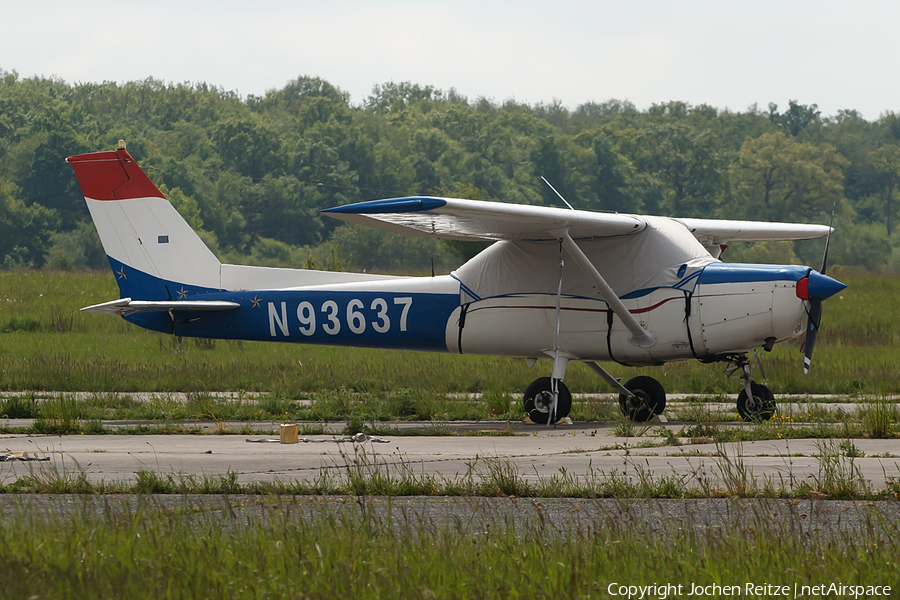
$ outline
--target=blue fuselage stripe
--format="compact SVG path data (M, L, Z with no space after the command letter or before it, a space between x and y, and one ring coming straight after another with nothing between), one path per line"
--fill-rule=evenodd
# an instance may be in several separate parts
M320 344L436 351L447 351L446 328L450 316L460 303L459 294L383 291L269 290L230 291L204 288L163 280L110 259L120 287L121 295L138 300L224 300L241 304L240 308L226 311L184 311L136 313L125 317L128 321L145 328L181 336Z
M226 300L239 303L241 307L232 311L209 312L173 311L173 319L166 313L138 313L125 318L143 327L182 336L386 348L438 351L446 351L446 325L454 309L459 306L459 296L455 294L430 294L426 293L303 291L226 292L202 294L204 300Z

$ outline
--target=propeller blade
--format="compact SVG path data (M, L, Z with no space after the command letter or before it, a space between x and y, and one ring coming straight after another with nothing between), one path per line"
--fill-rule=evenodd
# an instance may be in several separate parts
M830 224L823 255L822 266L818 273L814 271L809 273L807 290L810 304L806 337L803 345L804 355L804 374L808 374L811 367L811 361L815 342L821 322L823 300L829 298L846 287L846 285L825 275L828 262L828 253L833 226L837 199L832 209Z
M808 321L806 337L804 344L805 355L804 360L804 374L808 374L811 364L812 355L818 330L821 322L822 308L822 299L815 297L810 300L810 309L808 315Z

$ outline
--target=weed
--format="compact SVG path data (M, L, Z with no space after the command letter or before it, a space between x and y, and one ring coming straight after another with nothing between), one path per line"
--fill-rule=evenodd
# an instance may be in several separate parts
M136 472L136 482L134 488L135 492L139 494L168 494L177 493L177 486L175 485L171 476L164 479L151 470L141 470Z
M482 482L481 487L482 494L489 496L505 496L528 497L533 495L530 486L520 475L517 465L506 458L490 457L483 459L487 469L487 473Z
M803 484L799 487L807 493L816 493L826 497L841 499L865 498L873 495L859 468L855 463L855 457L843 455L840 445L836 446L833 440L827 440L817 444L819 466L817 475L812 478L815 485Z
M859 410L859 420L867 437L877 439L896 437L895 426L900 420L900 411L895 403L881 399L866 402Z
M687 406L676 407L669 410L671 420L690 422L698 422L708 426L715 422L727 421L731 419L730 415L717 412L713 412L710 408L710 404L727 401L725 398L716 398L712 400L693 398L689 398Z
M23 419L34 418L37 412L36 405L36 399L35 394L31 393L23 396L13 396L5 400L0 403L0 417L12 419Z
M697 423L690 426L685 425L678 433L676 437L682 437L691 438L691 443L706 443L714 441L719 436L720 428L716 425L709 423Z
M74 311L67 310L58 305L54 305L51 309L49 320L49 331L56 333L67 333L72 331L75 320L75 316Z
M38 415L34 422L33 428L36 433L53 434L58 435L76 433L83 430L82 420L86 414L83 405L77 401L75 397L65 395L47 400L38 405Z
M857 458L864 457L865 453L856 446L852 441L848 439L841 442L838 447L842 456L849 458Z
M304 422L299 424L298 433L303 436L322 435L327 433L326 427L324 423L314 423Z
M654 430L661 437L665 438L664 445L677 447L682 446L682 443L672 430L666 427L659 427Z
M715 463L727 495L734 498L752 497L757 495L758 491L757 482L750 469L743 459L743 447L740 443L736 447L736 451L731 457L722 445L716 444L717 452L721 459Z
M610 582L645 582L647 565L654 565L655 580L680 582L687 571L698 586L731 581L782 581L790 587L816 582L823 572L841 582L889 582L896 580L895 559L900 551L897 522L860 511L870 527L865 536L835 528L820 532L794 531L772 516L768 500L721 510L721 527L712 527L699 515L647 522L657 505L631 502L571 503L573 526L558 517L560 506L546 500L467 502L461 505L467 516L454 520L432 516L424 507L407 508L406 502L366 499L340 504L294 498L269 499L244 505L234 497L205 503L189 497L176 499L174 511L153 498L141 497L120 506L100 501L71 511L64 503L52 504L43 519L24 509L6 510L0 536L0 560L13 567L0 572L0 587L8 597L213 597L231 595L261 598L311 595L318 598L453 597L507 598L517 593L524 597L603 597ZM506 518L510 512L528 514L530 519ZM566 487L569 474L559 474L559 486Z
M192 338L192 343L194 347L202 351L210 351L215 350L217 340L213 339L205 338Z
M362 420L354 417L348 420L346 424L342 430L342 433L346 435L354 435L365 431L365 426Z
M452 436L456 435L456 431L446 422L440 421L432 421L427 426L425 431L426 435L433 436Z
M619 421L613 430L614 434L618 437L623 437L627 438L644 436L647 432L651 430L651 425L647 423L639 423L625 417L620 416Z
M495 417L500 417L511 414L513 410L518 410L519 403L514 397L504 390L495 386L490 386L482 393L482 401L485 406L485 411L488 416Z
M282 393L275 392L260 396L257 401L257 405L262 417L279 417L284 415L293 414L294 408L294 402L289 399Z

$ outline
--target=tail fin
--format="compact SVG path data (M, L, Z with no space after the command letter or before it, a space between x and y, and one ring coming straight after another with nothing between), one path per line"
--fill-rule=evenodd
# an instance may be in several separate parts
M141 169L121 144L119 150L70 156L67 160L73 167L104 248L117 279L121 296L144 300L179 300L195 293L220 289L221 263Z

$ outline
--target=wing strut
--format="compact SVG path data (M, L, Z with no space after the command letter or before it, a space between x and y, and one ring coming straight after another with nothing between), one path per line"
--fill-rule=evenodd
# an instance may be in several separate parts
M628 341L636 346L643 348L652 347L656 342L656 337L652 332L645 330L611 288L566 230L561 239L564 246L569 254L593 283L601 296L633 335Z

